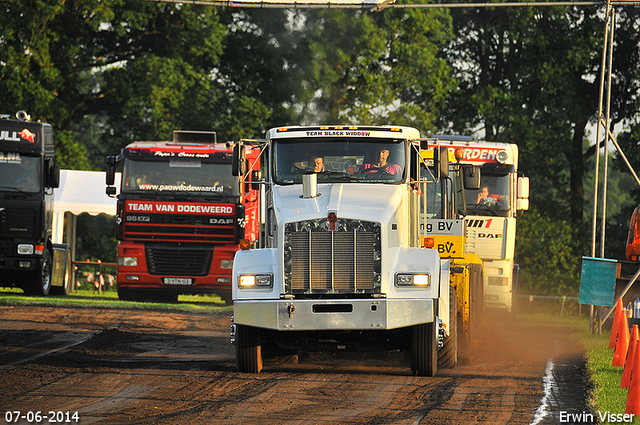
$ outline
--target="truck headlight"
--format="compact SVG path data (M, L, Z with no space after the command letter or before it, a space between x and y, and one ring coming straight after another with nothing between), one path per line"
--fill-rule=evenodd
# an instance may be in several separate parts
M233 267L233 260L221 260L220 263L220 268L223 269L232 269Z
M396 274L395 282L395 286L400 287L410 287L414 286L421 287L429 287L431 284L430 274Z
M136 257L118 257L118 265L123 266L137 266L138 264L138 258Z
M262 275L238 275L238 286L242 288L272 288L272 275L268 274L264 274Z
M31 244L18 244L17 249L17 253L23 255L30 255L34 253L34 246Z

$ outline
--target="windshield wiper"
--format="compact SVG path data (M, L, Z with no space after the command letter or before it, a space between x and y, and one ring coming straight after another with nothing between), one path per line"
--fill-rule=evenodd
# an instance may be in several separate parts
M11 190L19 193L20 194L27 196L30 196L34 193L27 192L21 189L14 187L2 187L4 188L0 188L0 192L2 190Z
M475 204L467 204L467 209L471 211L475 211L477 212L481 210L486 210L490 211L492 216L500 216L500 215L497 210L488 205L484 204L483 205Z
M334 180L339 180L356 181L363 180L366 178L363 176L358 176L351 174L346 174L341 172L327 171L322 172L318 173L318 180L325 180L329 179Z

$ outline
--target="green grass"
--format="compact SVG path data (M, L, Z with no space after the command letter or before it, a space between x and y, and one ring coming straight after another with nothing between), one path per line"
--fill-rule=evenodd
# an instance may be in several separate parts
M592 393L589 396L589 404L594 412L610 412L616 414L621 414L625 412L628 390L620 387L623 368L612 365L614 349L608 349L610 333L609 331L603 331L601 335L591 334L588 329L583 331L579 334L579 338L583 341L586 347L587 372L593 385ZM629 423L640 424L640 418L634 418L633 422L626 422Z
M89 289L79 289L66 296L54 296L40 297L23 295L23 290L10 288L0 288L0 304L7 305L19 304L24 305L33 305L59 307L81 307L127 309L172 310L190 312L201 312L230 311L233 307L224 305L220 297L213 295L180 295L176 304L165 303L119 301L116 290L109 290L100 293Z

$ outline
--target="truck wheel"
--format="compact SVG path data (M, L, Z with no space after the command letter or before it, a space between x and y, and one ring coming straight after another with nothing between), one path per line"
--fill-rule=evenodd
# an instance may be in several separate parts
M260 330L256 328L242 325L236 325L236 356L239 371L245 373L258 373L262 370L263 364L262 350L260 338Z
M52 258L49 250L45 250L42 261L39 268L30 274L27 288L24 289L26 294L38 296L48 296L51 290L52 266Z
M414 375L419 376L425 376L434 377L437 371L437 320L436 322L428 323L414 326L413 331L411 349L411 369Z
M117 287L117 291L119 300L124 301L138 301L140 297L138 295L138 291L133 290L128 288Z
M228 306L233 304L232 295L232 291L230 290L219 290L216 294L220 297L223 302Z
M450 285L449 293L450 310L449 313L449 335L444 338L443 347L438 352L438 366L442 368L453 368L456 366L458 359L458 349L457 326L457 298L456 289Z
M177 303L179 294L171 292L159 291L146 291L141 293L139 292L137 297L139 301L153 302L158 303Z
M484 312L484 278L481 266L473 264L471 268L470 285L470 301L469 334L467 337L468 345L470 350L474 349L474 344L477 342L479 329L481 328Z

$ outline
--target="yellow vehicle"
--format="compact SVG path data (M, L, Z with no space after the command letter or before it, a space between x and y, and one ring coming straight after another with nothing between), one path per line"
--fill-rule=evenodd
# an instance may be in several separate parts
M456 366L458 355L457 349L458 335L462 337L462 343L469 346L475 328L479 323L483 309L483 288L484 270L483 261L474 253L466 252L465 205L465 190L477 190L480 185L480 171L478 167L460 164L453 151L438 147L428 147L432 142L425 140L421 144L422 170L420 174L434 177L422 182L421 225L422 243L433 243L433 248L438 250L441 258L450 260L450 304L458 307L450 309L449 328L448 336L443 338L443 346L438 353L438 366L444 368L450 368ZM442 162L442 155L448 156L449 168L448 175L434 176L438 161Z

